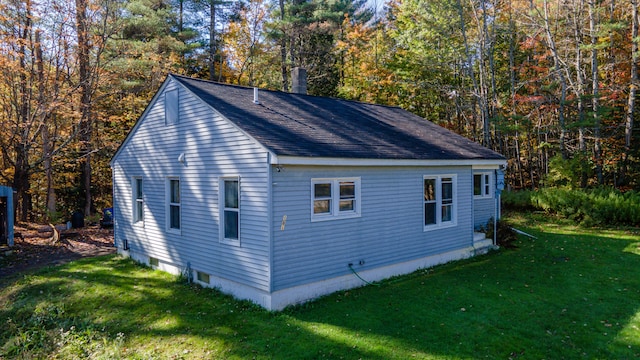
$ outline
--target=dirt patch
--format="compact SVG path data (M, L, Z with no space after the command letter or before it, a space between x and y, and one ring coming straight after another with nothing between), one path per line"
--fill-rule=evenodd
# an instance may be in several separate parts
M113 244L113 229L101 229L97 224L78 229L73 229L60 232L61 236L58 241L54 241L51 227L47 225L29 224L14 227L15 235L14 246L3 251L0 255L0 279L30 270L47 266L61 264L84 257L90 257L115 253L115 248Z

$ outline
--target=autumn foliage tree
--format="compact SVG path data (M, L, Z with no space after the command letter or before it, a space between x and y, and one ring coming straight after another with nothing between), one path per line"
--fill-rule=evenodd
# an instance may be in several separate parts
M16 206L20 220L57 220L81 209L87 216L111 204L111 173L107 163L169 72L245 85L289 91L291 69L300 65L308 71L308 90L312 94L399 106L477 141L508 157L507 182L511 188L536 188L544 186L640 188L640 148L636 104L638 80L638 1L590 0L393 0L376 2L336 0L223 1L219 0L41 0L5 0L0 5L0 180L16 189Z

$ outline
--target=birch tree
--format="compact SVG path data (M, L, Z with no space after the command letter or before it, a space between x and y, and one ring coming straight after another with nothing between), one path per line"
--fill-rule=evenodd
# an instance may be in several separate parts
M635 104L637 88L640 84L638 76L638 29L639 24L638 13L638 0L630 0L631 6L631 32L630 36L631 44L630 74L629 87L629 93L627 102L627 106L625 122L624 143L624 151L622 161L622 176L623 182L627 175L629 156L631 150L633 126L634 126Z

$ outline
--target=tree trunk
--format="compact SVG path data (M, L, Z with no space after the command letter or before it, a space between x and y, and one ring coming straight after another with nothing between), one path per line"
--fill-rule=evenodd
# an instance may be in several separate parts
M602 153L601 147L600 128L599 103L599 78L597 42L598 40L596 18L595 0L589 0L589 26L591 41L591 63L592 85L592 108L594 120L594 155L596 166L596 173L598 184L603 184Z
M209 78L212 82L216 80L215 71L215 59L217 51L216 40L216 32L215 28L216 20L216 5L215 0L209 0L210 9L209 26L210 27L209 32Z
M484 105L482 93L474 73L473 62L475 55L470 49L469 43L467 38L465 20L463 8L461 0L456 0L459 16L461 33L465 50L467 74L467 76L471 79L473 88L473 94L472 98L474 99L472 117L473 115L472 128L473 139L476 140L476 125L477 121L476 114L476 108L479 104L482 116L484 116L486 107Z
M483 13L483 37L485 44L486 55L488 59L489 67L488 75L490 78L490 88L491 94L486 94L487 108L487 118L485 128L485 136L486 146L495 150L499 150L499 144L491 146L491 138L490 119L496 115L496 108L498 100L497 96L495 72L494 50L495 36L495 25L492 25L491 33L488 28L489 16L487 13L487 7L486 2L489 0L480 0ZM494 134L496 141L498 138L498 134L494 126ZM491 4L491 7L495 13L496 4ZM491 16L493 19L495 16Z
M482 142L485 147L491 148L490 137L489 117L490 118L488 102L488 95L487 74L485 68L485 63L484 63L486 54L487 34L484 25L480 25L476 15L477 27L479 34L480 32L479 48L478 52L480 57L477 59L478 67L479 102L480 106L483 131ZM485 0L479 0L483 8L486 7ZM486 16L485 11L483 11L483 20ZM470 63L468 67L472 67L472 63Z
M51 139L48 128L47 124L44 124L41 133L43 144L43 157L44 155L43 165L45 173L46 181L46 209L49 214L54 214L56 211L56 196L54 184L54 178L53 173L51 151L52 153L51 144Z
M625 124L625 143L622 161L621 181L622 183L626 182L626 176L628 164L628 158L631 147L632 133L635 108L635 100L638 83L639 85L637 60L638 58L638 45L635 40L638 36L638 0L631 0L632 12L632 21L631 38L632 52L630 68L630 81Z
M543 2L544 10L544 29L554 62L554 71L560 83L561 89L561 95L558 112L558 123L560 130L559 146L561 155L565 160L567 158L566 149L566 139L565 110L567 83L561 61L555 41L551 31L551 26L549 22L548 4L546 0Z
M183 32L184 28L184 1L186 0L179 0L179 4L178 25L178 30L179 32Z
M32 208L32 201L30 191L30 173L28 165L28 154L24 145L25 144L20 144L15 147L16 159L14 177L12 186L17 195L14 201L14 208L16 214L20 214L20 221L25 222L29 221Z
M587 150L586 146L585 127L584 123L585 119L585 79L583 65L583 56L582 52L583 40L583 21L582 17L584 6L584 0L580 0L573 4L574 24L573 22L575 53L575 59L574 63L576 76L576 82L573 87L577 103L578 141L578 154L583 159ZM583 166L580 171L580 187L585 188L588 183L588 175Z
M285 0L280 0L278 1L280 12L280 19L281 23L282 35L280 42L281 71L282 81L282 91L286 92L289 91L289 73L287 63L287 51L288 35L285 25Z
M90 216L92 212L91 171L92 111L91 107L92 97L92 89L90 69L89 38L87 23L87 0L76 0L76 26L78 42L78 78L80 86L80 113L81 117L79 125L79 132L80 138L82 159L81 186L84 192L84 216Z
M31 195L29 191L30 187L29 146L28 147L30 123L29 125L31 114L29 104L30 92L27 74L33 76L33 70L27 66L27 58L28 54L26 45L29 41L32 24L31 19L31 0L25 1L25 11L26 13L24 27L20 33L19 62L20 71L19 98L18 122L20 126L16 131L18 132L18 142L14 147L15 154L16 158L13 183L13 187L16 192L16 200L14 200L14 207L20 215L20 220L24 222L28 221L31 213L32 207Z
M56 202L53 178L53 172L51 164L51 141L49 131L48 117L45 111L42 115L41 129L43 165L46 180L45 203L48 215L51 216L56 212ZM46 93L44 73L44 63L41 42L41 30L36 30L36 64L38 83L38 101L39 107L44 108L46 99Z
M509 30L510 35L509 46L509 68L510 82L511 110L511 114L515 122L514 143L514 156L516 167L516 173L514 177L519 179L519 188L524 188L523 166L521 160L520 142L519 135L520 134L519 123L515 115L517 115L516 102L516 71L515 52L517 44L517 38L516 25L513 19L511 0L509 3Z

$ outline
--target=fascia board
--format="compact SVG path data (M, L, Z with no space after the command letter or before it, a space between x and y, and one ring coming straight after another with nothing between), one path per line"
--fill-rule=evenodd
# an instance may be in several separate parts
M271 156L271 165L297 165L320 166L472 166L475 168L494 169L507 164L505 159L464 159L458 160L436 159L432 160L422 159L362 159L342 158L320 157L273 156Z

